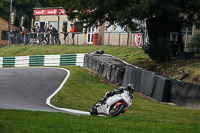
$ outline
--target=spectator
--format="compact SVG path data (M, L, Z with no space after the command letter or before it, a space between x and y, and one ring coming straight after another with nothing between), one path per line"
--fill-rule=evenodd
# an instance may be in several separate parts
M49 44L49 31L50 31L47 26L44 26L44 32L43 30L44 36L44 42L45 44Z
M139 31L141 32L145 32L145 28L146 30L145 25L142 25Z
M24 44L28 44L28 31L24 28L26 27L22 27L22 32L21 30L22 37L22 41Z
M41 31L39 26L37 25L35 30L37 34L37 40L38 44L41 44Z
M64 39L63 37L64 41L64 46L66 43L66 38L68 35L67 30L63 25L62 30L62 32L59 32L64 34Z
M19 34L19 41L20 43L24 43L22 34ZM20 26L18 30L20 30L17 32L21 33L22 31L22 27L24 26L21 26L21 28Z
M142 25L140 30L138 30L142 33L141 38L142 36L143 48L145 44L145 33L146 29L145 25Z
M20 34L19 30L15 29L15 42L16 44L20 44L21 42L20 43L20 38L21 34Z
M53 25L49 25L49 29L51 30L52 26Z
M15 44L15 30L16 29L12 28L11 29L9 32L9 44Z
M58 32L52 25L51 29L51 33L50 31L51 37L51 43L54 44L54 39L55 37L55 42L57 45L57 40Z
M74 28L73 24L71 24L71 29L70 33L72 33L72 38L73 44L74 46L74 40L75 32L77 31L75 27Z
M36 35L35 32L36 34L35 26L33 26L32 30L31 28L30 40L29 44L32 44L37 41L34 39L36 39Z

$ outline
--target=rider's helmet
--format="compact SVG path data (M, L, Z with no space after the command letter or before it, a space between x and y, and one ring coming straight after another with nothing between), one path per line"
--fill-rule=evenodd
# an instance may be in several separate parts
M131 93L133 93L135 90L132 84L128 84L126 88L126 90L130 92Z

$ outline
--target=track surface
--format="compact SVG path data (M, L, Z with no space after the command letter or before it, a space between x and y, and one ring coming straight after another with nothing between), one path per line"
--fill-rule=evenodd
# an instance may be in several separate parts
M59 108L57 108L51 105L46 105L47 97L49 100L49 96L53 94L57 89L62 87L61 84L67 80L65 76L69 74L70 73L61 69L45 68L8 68L6 69L0 69L0 108L7 109L18 109L25 110L38 111L59 112L64 112L72 114L85 115L89 115L89 113L75 110Z

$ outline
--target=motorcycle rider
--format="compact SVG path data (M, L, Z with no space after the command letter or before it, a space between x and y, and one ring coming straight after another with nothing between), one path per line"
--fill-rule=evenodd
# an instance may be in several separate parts
M102 97L99 101L99 102L104 103L105 103L106 100L110 97L115 95L116 94L120 94L124 92L124 90L127 91L131 92L129 94L132 100L133 96L133 93L135 89L134 88L132 84L128 84L127 87L121 87L117 89L116 89L113 91L107 92L104 97Z

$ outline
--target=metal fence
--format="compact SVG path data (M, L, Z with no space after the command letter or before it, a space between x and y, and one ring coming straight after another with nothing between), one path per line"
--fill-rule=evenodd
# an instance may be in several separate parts
M76 32L74 39L74 44L73 42L71 33L68 33L65 40L64 39L64 34L60 33L54 35L46 33L29 33L27 34L13 33L14 34L8 33L8 38L9 44L12 44L17 45L21 44L28 45L26 44L39 45L92 45L93 43L93 34L95 33L89 33L85 34L81 32ZM126 32L98 32L98 41L97 45L108 46L141 46L145 45L146 39L145 33L137 32L128 33Z

